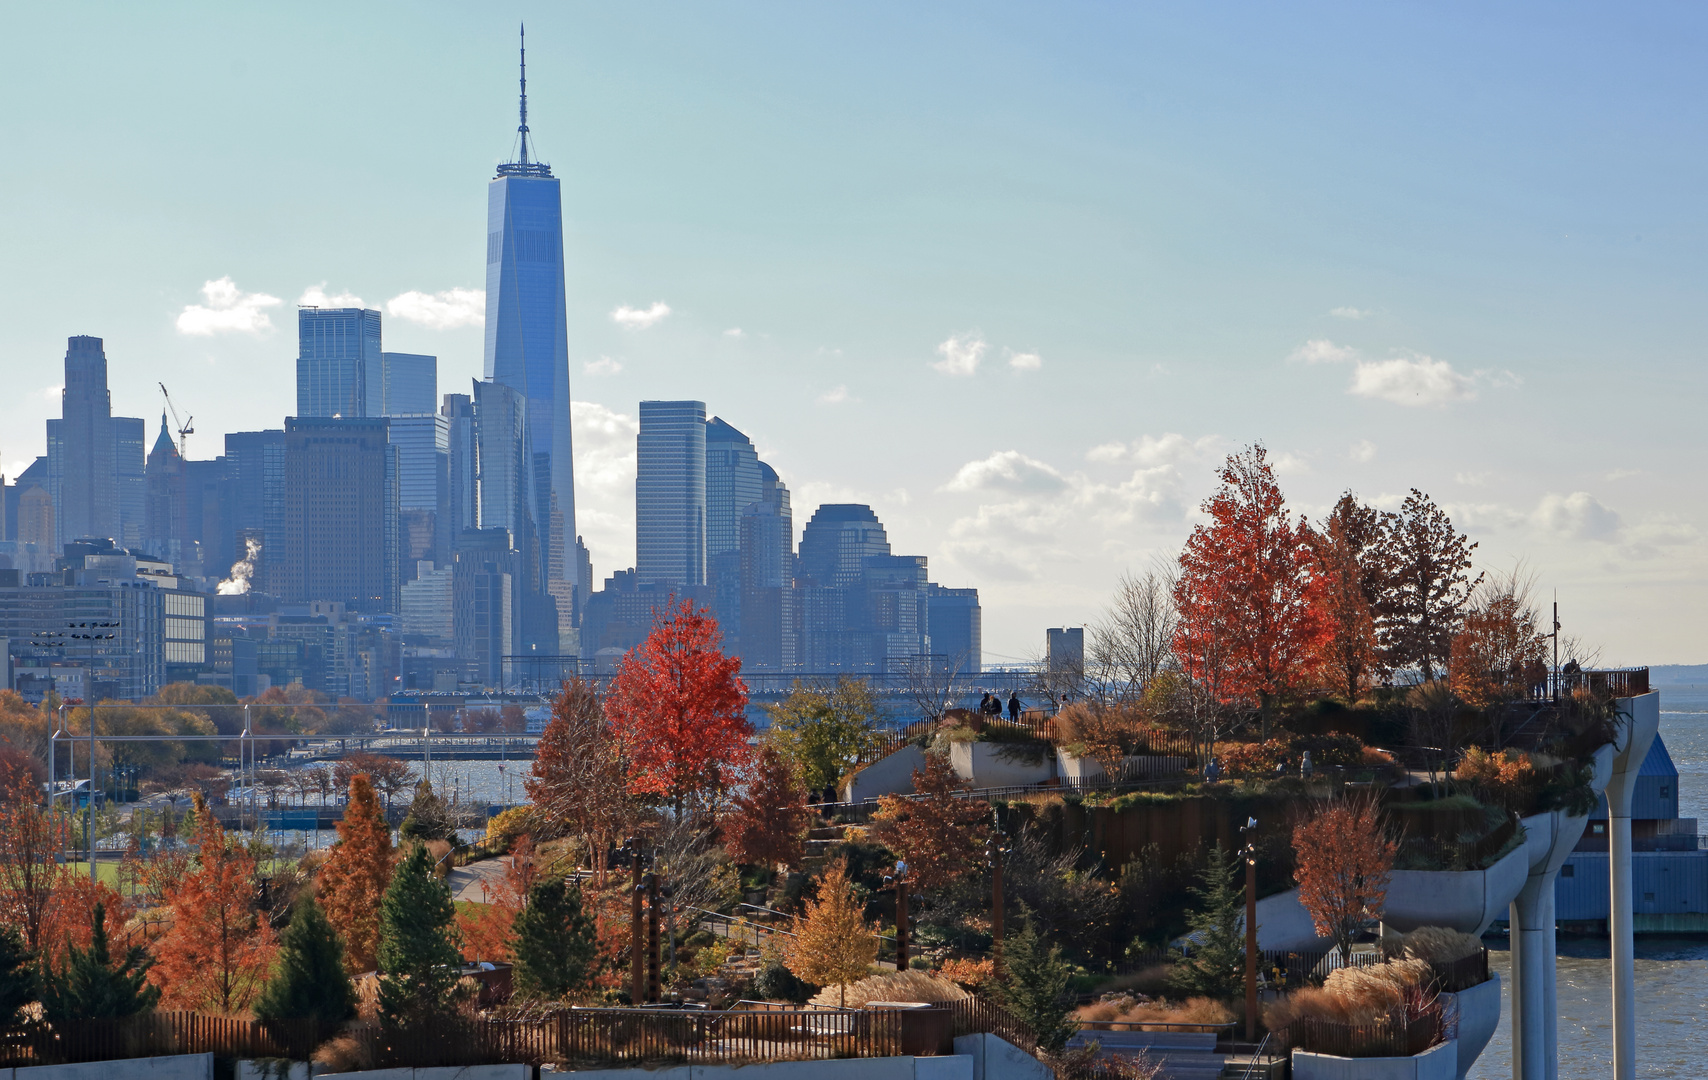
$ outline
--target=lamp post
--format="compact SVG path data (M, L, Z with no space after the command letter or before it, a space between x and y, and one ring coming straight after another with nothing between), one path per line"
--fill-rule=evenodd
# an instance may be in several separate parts
M1240 830L1245 839L1241 852L1245 862L1246 875L1245 890L1246 909L1245 930L1246 1035L1248 1042L1255 1042L1258 1007L1257 981L1258 951L1256 908L1256 839L1257 819L1251 816Z
M639 1006L644 1000L646 971L643 940L644 932L644 914L643 855L639 838L630 836L618 853L620 857L629 861L632 871L631 898L631 956L630 987L631 1005Z
M894 887L896 894L896 918L897 972L908 970L908 915L907 902L908 880L908 868L906 862L898 859L893 875L885 875L884 885Z
M994 973L1000 977L1003 969L1003 951L1005 932L1005 920L1003 886L1004 882L1004 856L1008 851L1007 840L1008 805L998 804L993 807L993 820L996 830L986 842L987 862L992 872L992 926Z

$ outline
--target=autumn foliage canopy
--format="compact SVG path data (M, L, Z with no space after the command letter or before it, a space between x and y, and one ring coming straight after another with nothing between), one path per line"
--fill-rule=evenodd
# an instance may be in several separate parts
M1381 916L1397 844L1386 832L1374 799L1341 800L1322 808L1294 827L1293 840L1300 902L1311 916L1317 934L1332 938L1344 957L1349 958L1353 936Z
M718 626L708 613L685 600L668 618L659 618L645 642L626 656L610 690L604 708L629 766L631 792L664 800L679 810L697 796L724 789L748 762L751 727L745 717L747 690L739 676L740 660L721 652Z

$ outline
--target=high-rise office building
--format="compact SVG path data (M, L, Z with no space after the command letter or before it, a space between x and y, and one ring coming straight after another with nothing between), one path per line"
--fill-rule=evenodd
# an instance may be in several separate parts
M533 459L533 517L540 530L544 568L571 582L577 574L573 549L577 533L572 459L561 193L559 179L534 155L528 126L524 48L517 150L513 160L499 165L488 189L485 376L520 392L526 398Z
M370 392L368 385L370 377L384 385L381 370L381 318L377 309L298 307L299 354L297 361L297 418L338 417L353 419L369 415Z
M286 496L286 432L280 428L257 431L228 433L225 438L232 563L248 559L250 542L257 544L257 558L250 577L252 590L279 596L281 587L277 572L282 568Z
M350 611L368 613L397 612L398 603L398 476L396 448L389 443L385 418L341 419L294 417L286 419L284 544L274 546L280 557L276 575L279 597L290 602L328 601L342 604Z
M659 584L706 585L706 526L707 522L706 415L703 401L644 401L640 403L640 426L637 442L636 511L636 572L639 585Z
M448 504L449 422L447 418L432 412L388 416L388 436L397 453L399 475L400 557L408 578L413 578L415 565L420 561L449 562Z
M107 364L102 339L88 336L69 337L65 356L61 419L47 421L48 492L55 507L56 548L73 539L92 536L121 538L116 437L107 382Z
M146 423L140 418L114 417L112 422L115 436L116 489L118 498L119 530L116 540L126 548L140 547L146 530Z
M146 462L146 521L142 546L148 553L172 563L179 572L186 572L186 562L193 553L188 548L189 531L186 468L163 414L159 436Z
M817 509L804 529L800 545L799 574L822 588L844 588L859 584L863 579L864 560L867 556L890 555L890 546L883 526L870 506L859 504L824 504Z
M741 616L742 578L741 525L743 510L760 499L762 489L761 466L752 443L743 433L716 416L706 422L706 573L713 597L712 610L723 630L726 646L737 642Z
M477 432L472 395L445 394L440 413L447 421L447 500L450 534L453 539L463 531L479 527Z
M438 406L435 356L382 351L380 355L380 378L367 380L367 416L382 416L434 413Z
M930 583L926 588L928 603L928 629L932 654L951 671L969 674L982 672L982 615L976 588L949 588Z
M757 670L784 671L797 666L798 606L794 585L793 526L788 490L771 467L760 461L761 497L743 508L740 521L741 601L737 642L744 664Z

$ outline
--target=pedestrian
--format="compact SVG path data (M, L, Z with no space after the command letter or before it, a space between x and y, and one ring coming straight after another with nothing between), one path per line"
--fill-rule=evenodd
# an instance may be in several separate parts
M1310 752L1308 749L1302 752L1300 767L1301 777L1307 780L1311 778L1314 770Z
M1017 723L1020 719L1022 711L1022 706L1016 691L1011 691L1008 701L1008 712L1010 720Z
M1220 774L1220 767L1218 759L1211 756L1205 766L1205 781L1212 784L1219 782Z
M991 694L987 691L982 694L980 702L978 706L978 712L981 716L988 715Z

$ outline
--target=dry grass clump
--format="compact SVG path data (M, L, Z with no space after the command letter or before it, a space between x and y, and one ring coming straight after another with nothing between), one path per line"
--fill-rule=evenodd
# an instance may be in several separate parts
M1162 1024L1220 1024L1235 1021L1235 1016L1225 1003L1206 997L1192 997L1180 1003L1171 1003L1164 999L1145 1000L1123 997L1117 997L1083 1006L1075 1012L1076 1018L1083 1021L1106 1022L1140 1025L1140 1030L1158 1030Z
M890 972L869 977L847 986L845 1003L847 1008L859 1008L871 1001L893 1001L943 1003L961 1000L969 996L968 992L953 982L924 971L909 970L904 972ZM824 988L811 1000L811 1004L837 1008L840 999L837 986Z
M329 1040L316 1049L312 1057L313 1064L322 1067L316 1071L336 1073L370 1070L373 1066L368 1042L346 1033Z
M1446 964L1477 954L1483 947L1480 939L1473 935L1443 927L1422 927L1398 938L1396 952L1407 957L1429 963ZM1389 948L1388 942L1384 940L1384 949Z
M1391 1015L1420 997L1429 982L1431 971L1427 961L1409 958L1361 968L1342 968L1331 971L1322 988L1304 987L1264 1007L1264 1023L1271 1030L1278 1030L1297 1019L1306 1017L1354 1025L1373 1023Z

